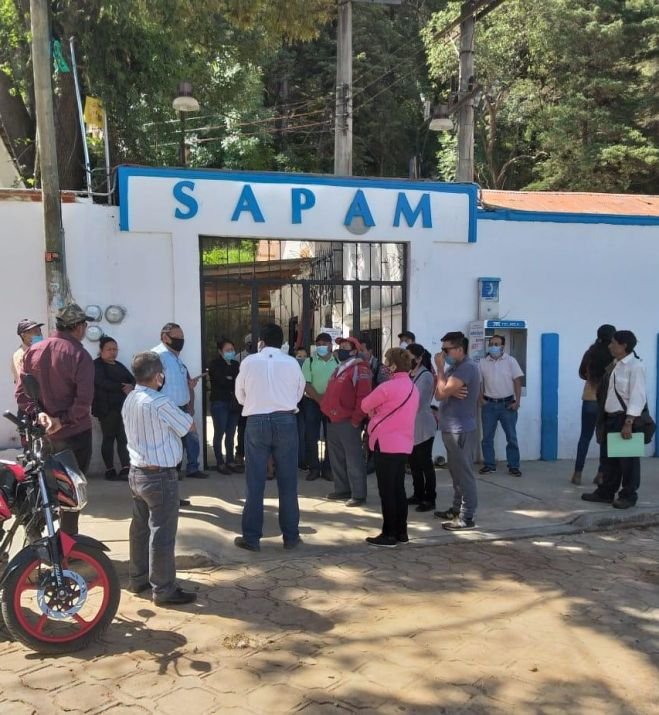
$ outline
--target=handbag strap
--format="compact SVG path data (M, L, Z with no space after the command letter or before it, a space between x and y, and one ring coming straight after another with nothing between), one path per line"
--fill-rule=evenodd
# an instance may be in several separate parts
M615 374L613 371L613 375L614 391L626 415L627 412L627 406L618 392L616 386ZM646 412L650 413L649 412L647 401L646 401L645 405L641 413L642 415Z
M380 420L373 426L371 426L369 433L374 432L384 421L390 417L404 406L410 398L414 391L414 384L412 384L412 388L407 396L404 401L392 410Z

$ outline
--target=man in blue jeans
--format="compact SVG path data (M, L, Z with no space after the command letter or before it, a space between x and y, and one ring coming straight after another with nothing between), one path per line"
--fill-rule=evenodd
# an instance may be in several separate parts
M494 447L494 438L498 423L502 425L507 441L506 453L508 473L516 477L521 477L520 464L520 455L516 432L518 412L521 402L522 381L524 374L515 358L505 353L505 337L494 334L489 340L488 355L479 362L481 381L481 389L482 449L484 465L480 470L480 474L489 474L496 471L496 463Z
M301 543L299 532L299 510L297 492L298 440L297 425L297 407L305 388L305 381L296 359L282 352L283 330L275 324L268 324L260 331L264 346L261 351L245 358L242 362L236 382L236 398L243 407L243 414L247 421L245 432L246 498L242 518L242 536L235 537L236 546L251 551L259 551L263 525L263 503L268 461L272 456L279 494L279 523L283 536L284 548L293 549Z

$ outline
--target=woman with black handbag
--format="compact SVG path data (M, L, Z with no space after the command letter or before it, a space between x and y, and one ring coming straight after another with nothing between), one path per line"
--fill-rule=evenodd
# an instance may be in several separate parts
M607 436L612 433L619 433L623 439L630 439L634 431L640 431L639 425L643 415L647 415L647 400L644 367L634 349L637 343L634 333L625 329L614 333L609 348L615 362L614 366L602 384L600 395L600 419L603 429L598 431L599 438L604 441L603 458L604 473L602 482L593 493L581 494L584 501L612 504L614 508L625 509L635 506L637 499L637 492L640 485L640 457L610 457L608 453Z

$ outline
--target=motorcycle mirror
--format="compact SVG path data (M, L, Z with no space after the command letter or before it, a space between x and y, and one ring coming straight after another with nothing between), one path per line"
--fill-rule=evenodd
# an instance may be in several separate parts
M26 374L23 378L22 382L26 393L29 397L35 401L38 401L40 397L40 389L39 384L36 378L31 374Z

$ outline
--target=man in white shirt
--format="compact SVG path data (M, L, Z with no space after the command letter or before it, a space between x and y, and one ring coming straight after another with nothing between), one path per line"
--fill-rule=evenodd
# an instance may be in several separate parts
M245 432L246 499L242 517L242 536L236 537L235 545L254 552L260 550L263 522L263 502L268 460L273 459L279 494L279 521L285 548L294 548L300 543L299 528L299 510L297 494L297 467L298 461L297 406L304 392L305 381L296 359L281 352L283 333L279 326L270 323L260 331L264 347L260 352L247 356L241 364L236 383L236 398L243 407L243 415L247 420Z
M164 380L163 364L155 352L142 352L133 357L132 369L138 385L126 398L122 410L130 459L129 485L133 498L133 513L130 529L129 591L139 594L151 587L153 600L158 605L179 605L193 602L197 598L195 593L185 591L176 585L175 546L179 505L177 465L183 456L181 438L194 429L192 416L183 412L166 396L159 392Z
M478 363L481 376L481 391L482 449L484 465L479 471L481 475L496 472L496 460L494 446L494 439L498 424L502 425L507 441L506 451L508 474L521 478L520 463L520 455L516 431L517 418L521 400L522 379L524 374L515 358L505 353L505 337L494 334L489 340L487 356Z
M602 436L604 451L603 465L604 471L603 481L593 493L581 494L584 501L608 503L619 509L625 509L634 506L637 500L637 492L640 485L640 457L617 458L608 456L607 437L608 433L619 433L623 439L631 439L634 419L641 415L647 404L645 373L643 365L634 350L637 340L633 332L626 330L614 332L609 349L615 361L612 371L604 379L601 391L598 395L600 406L600 416L598 422L603 423L604 429Z

